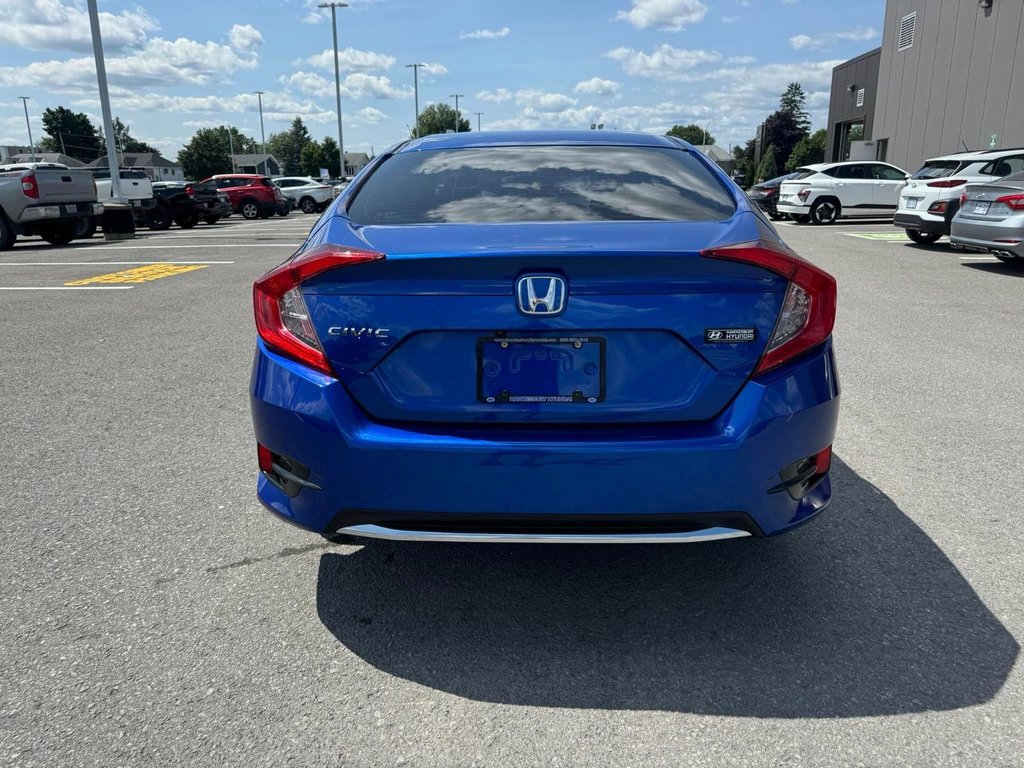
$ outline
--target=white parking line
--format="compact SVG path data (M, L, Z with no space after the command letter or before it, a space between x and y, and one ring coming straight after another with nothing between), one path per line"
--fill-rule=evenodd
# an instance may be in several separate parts
M205 249L209 250L215 248L278 248L293 247L289 244L272 244L266 243L244 244L220 244L212 245L208 244L188 245L167 245L163 246L151 245L144 246L134 245L128 240L125 245L107 246L87 246L87 250L154 250L177 249Z
M0 286L0 291L67 291L90 290L125 290L130 289L135 286L125 285L117 286L67 286L45 287L8 287Z
M991 256L962 256L958 258L962 261L969 261L992 262L997 262L1000 260Z

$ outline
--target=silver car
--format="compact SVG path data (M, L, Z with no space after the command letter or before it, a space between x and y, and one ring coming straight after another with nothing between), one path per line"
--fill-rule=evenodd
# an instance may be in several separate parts
M960 209L952 221L950 238L953 244L987 251L1003 261L1013 261L1024 265L1024 170L997 180L982 184L969 184L961 197Z
M319 213L324 210L334 198L333 190L331 186L310 177L280 177L273 179L273 183L281 189L285 196L294 202L295 206L307 214Z

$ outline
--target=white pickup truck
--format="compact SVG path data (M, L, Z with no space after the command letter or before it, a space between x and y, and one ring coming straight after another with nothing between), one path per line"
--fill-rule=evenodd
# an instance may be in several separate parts
M128 202L132 207L137 227L148 225L148 215L157 205L150 179L142 170L122 169L119 174L120 178L120 191L122 199ZM99 202L110 203L112 199L112 185L109 168L93 170Z
M0 166L0 251L11 248L18 235L27 236L38 235L51 244L63 245L78 237L93 234L97 219L103 212L102 204L98 203L96 185L89 169L70 169L63 165L50 163L19 163Z

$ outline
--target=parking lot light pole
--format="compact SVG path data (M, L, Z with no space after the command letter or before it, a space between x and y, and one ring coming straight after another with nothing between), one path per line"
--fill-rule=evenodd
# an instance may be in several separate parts
M474 112L473 115L474 113L477 117L478 125L478 132L481 131L481 116L485 114L486 113L480 112Z
M422 63L406 64L405 68L412 68L414 72L414 101L415 115L416 119L414 125L414 130L418 138L418 124L419 116L418 93L418 69L426 65Z
M455 132L460 132L460 123L459 100L460 98L464 98L466 96L463 94L451 94L450 97L455 99Z
M340 78L337 26L336 21L336 9L349 7L347 3L341 2L329 2L319 4L318 8L330 8L331 10L336 90L336 108L338 127L338 137L340 168L340 175L343 179L346 174L341 105Z
M91 32L105 136L108 164L111 181L111 197L114 203L123 202L120 186L119 164L109 96L97 6L97 0L88 0L88 9L90 20Z
M266 144L264 126L262 106L262 95L266 92L260 91L255 92L258 98L258 104L260 120L262 153L266 156ZM266 157L264 161L266 171L267 169Z
M26 126L28 133L30 153L30 158L31 162L35 162L35 156L34 147L30 124L27 106L27 102L30 97L24 96L16 97L22 100L25 114Z

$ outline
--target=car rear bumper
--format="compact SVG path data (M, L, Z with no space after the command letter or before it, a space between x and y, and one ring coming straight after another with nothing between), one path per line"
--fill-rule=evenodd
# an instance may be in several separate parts
M100 216L103 212L103 206L99 203L62 203L60 204L46 204L26 207L20 214L18 223L29 224L60 219Z
M779 213L783 213L791 215L809 215L810 207L811 206L798 204L784 203L780 201L776 205L776 209Z
M251 386L251 405L257 442L308 470L303 482L286 490L260 473L257 492L262 503L283 519L317 533L340 531L397 538L457 540L503 539L562 540L574 533L609 542L631 534L668 540L780 533L813 517L829 503L832 490L827 476L802 499L779 487L781 470L832 445L838 416L839 389L830 340L808 355L744 386L729 406L710 422L597 426L457 425L380 423L369 418L352 399L342 383L280 356L258 343Z
M980 223L961 217L956 220L950 239L954 244L991 251L997 251L1024 259L1024 223L1019 216L1009 223L991 222Z

